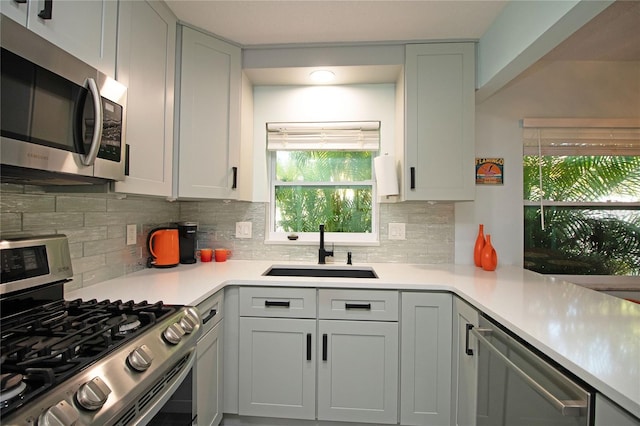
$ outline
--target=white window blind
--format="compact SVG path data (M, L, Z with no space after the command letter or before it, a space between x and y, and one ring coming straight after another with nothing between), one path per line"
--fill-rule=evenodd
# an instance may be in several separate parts
M523 155L573 156L584 155L640 155L640 120L636 119L534 119L522 119L523 135Z
M267 149L271 151L297 151L301 150L310 151L327 151L331 150L352 151L378 151L380 144L380 121L363 121L361 122L307 122L285 123L267 123Z

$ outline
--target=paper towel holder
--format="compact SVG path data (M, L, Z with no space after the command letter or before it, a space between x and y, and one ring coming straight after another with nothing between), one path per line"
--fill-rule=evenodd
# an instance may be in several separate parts
M399 195L399 189L395 158L387 153L385 154L374 158L374 168L376 179L377 196L384 196Z

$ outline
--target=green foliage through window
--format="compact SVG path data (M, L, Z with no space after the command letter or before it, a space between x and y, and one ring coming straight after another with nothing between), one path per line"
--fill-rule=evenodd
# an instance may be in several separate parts
M526 268L543 273L584 275L640 275L640 206L640 156L524 156L524 201L545 202L544 210L535 205L524 205L524 264ZM544 211L544 229L542 229L541 211ZM539 184L542 175L542 188Z
M372 233L372 201L373 197L372 164L372 152L366 151L277 151L275 162L275 217L274 226L276 232L318 232L319 224L324 224L327 232Z

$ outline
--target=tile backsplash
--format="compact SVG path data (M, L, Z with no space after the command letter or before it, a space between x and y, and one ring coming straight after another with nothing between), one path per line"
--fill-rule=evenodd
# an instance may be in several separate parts
M224 247L232 250L233 259L286 261L297 260L314 262L317 258L317 246L264 244L267 204L224 200L169 202L160 198L136 196L104 192L47 192L44 188L26 185L0 184L0 230L5 237L14 234L32 234L63 233L68 235L74 272L73 281L67 284L67 289L83 287L146 268L147 259L146 236L152 228L180 221L193 221L198 223L198 247ZM403 202L381 204L379 220L380 244L376 246L335 246L334 263L345 263L348 251L353 252L353 263L386 262L409 263L454 263L454 203ZM389 222L401 222L406 224L406 240L389 240L387 235ZM252 239L237 239L235 236L235 222L252 222ZM134 245L126 245L126 224L136 224L138 242Z

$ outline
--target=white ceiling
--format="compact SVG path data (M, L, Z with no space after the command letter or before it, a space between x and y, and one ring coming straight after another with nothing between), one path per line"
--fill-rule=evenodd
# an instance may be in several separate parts
M349 43L459 39L479 39L508 1L474 0L470 1L456 0L415 0L369 1L332 0L320 1L308 0L286 1L271 1L165 0L179 19L243 46L330 43Z
M450 40L479 40L509 0L500 1L482 0L412 0L328 0L322 1L310 0L278 1L266 0L252 1L236 0L230 1L208 0L165 0L178 19L246 48L300 45L373 44L415 41ZM540 61L575 60L640 60L640 0L627 1L618 0L549 53ZM379 83L395 82L401 66L371 66L367 67L340 67L335 69L338 79L331 84ZM308 84L309 68L244 70L254 84Z

